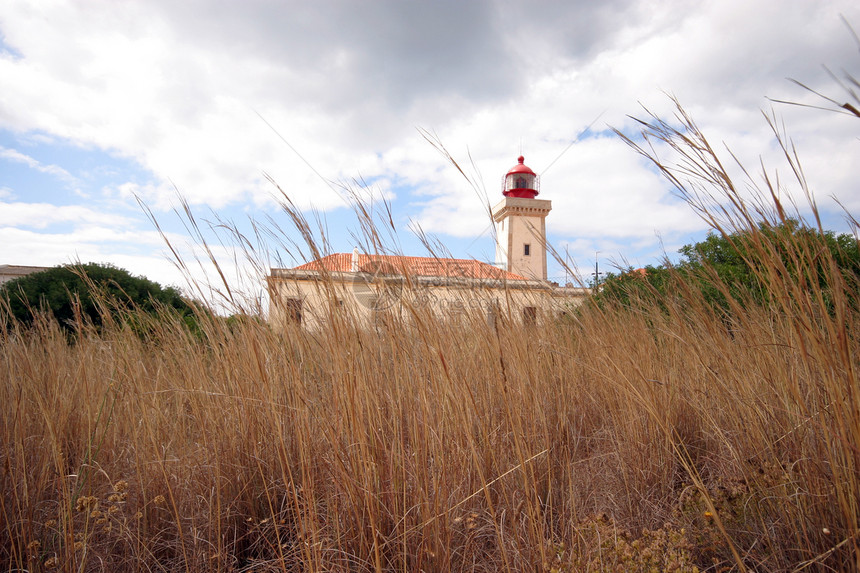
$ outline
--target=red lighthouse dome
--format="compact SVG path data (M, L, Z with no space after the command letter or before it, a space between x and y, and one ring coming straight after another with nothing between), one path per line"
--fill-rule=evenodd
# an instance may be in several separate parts
M518 164L510 169L503 179L502 190L503 195L507 197L534 198L539 194L539 177L533 170L524 164L524 156L518 157Z

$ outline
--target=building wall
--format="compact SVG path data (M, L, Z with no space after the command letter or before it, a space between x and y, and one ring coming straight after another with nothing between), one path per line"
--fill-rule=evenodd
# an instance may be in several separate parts
M22 266L24 265L0 265L0 285L6 282L37 272L47 270L51 267Z
M451 320L470 319L494 320L500 316L518 323L537 324L556 316L585 299L587 292L581 289L557 289L546 283L535 281L482 281L473 279L437 278L416 278L409 281L399 277L368 284L360 273L333 273L330 281L317 280L316 273L289 271L280 271L278 276L269 276L270 306L270 322L278 328L296 322L310 329L318 329L331 319L333 313L342 313L370 325L386 316L408 321L426 313Z

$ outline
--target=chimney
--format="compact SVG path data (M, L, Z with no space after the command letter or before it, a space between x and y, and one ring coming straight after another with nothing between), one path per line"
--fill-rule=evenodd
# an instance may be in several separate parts
M352 254L351 265L351 272L355 273L359 271L359 252L358 247L354 247Z

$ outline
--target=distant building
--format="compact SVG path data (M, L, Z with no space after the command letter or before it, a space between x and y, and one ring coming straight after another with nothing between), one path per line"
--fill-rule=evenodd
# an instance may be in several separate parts
M29 266L11 265L0 265L0 285L7 282L30 274L47 270L52 267Z
M370 321L377 321L391 315L406 319L413 310L425 308L440 316L455 319L467 312L481 312L491 321L501 314L530 325L562 312L588 295L588 289L561 287L547 281L546 238L545 220L551 209L551 201L537 199L540 178L518 157L518 163L504 177L502 183L503 198L492 210L497 239L495 266L477 260L366 254L358 252L332 254L290 269L272 269L267 279L270 296L270 322L276 325L299 323L314 328L325 322L332 313L348 310Z

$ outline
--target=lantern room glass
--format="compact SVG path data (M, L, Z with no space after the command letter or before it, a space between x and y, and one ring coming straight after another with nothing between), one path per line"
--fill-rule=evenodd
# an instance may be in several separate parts
M514 174L509 174L506 178L505 192L516 189L536 189L535 184L536 176L534 175L522 173L518 173Z

